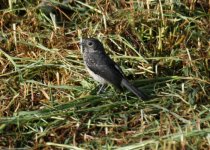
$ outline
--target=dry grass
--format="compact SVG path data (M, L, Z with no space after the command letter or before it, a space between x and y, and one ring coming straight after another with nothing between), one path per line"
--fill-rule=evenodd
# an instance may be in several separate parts
M135 149L210 149L210 139L210 82L209 78L210 74L210 6L207 1L166 1L141 1L137 0L125 1L102 1L92 2L88 0L84 2L77 0L67 3L62 3L55 1L42 3L38 0L30 1L18 1L9 5L10 0L5 0L0 6L0 111L0 148L45 149L118 149L122 150ZM111 56L122 68L130 80L143 89L146 93L155 97L147 101L141 101L128 92L120 93L113 88L109 86L104 94L96 95L97 85L85 70L79 48L79 36L85 37L89 36L99 38L104 44L107 51ZM54 13L55 17L49 13Z

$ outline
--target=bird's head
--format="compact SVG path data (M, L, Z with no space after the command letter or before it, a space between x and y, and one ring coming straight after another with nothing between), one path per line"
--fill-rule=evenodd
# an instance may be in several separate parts
M85 52L91 52L89 53L94 52L104 52L104 49L102 43L98 40L94 38L83 38L80 43L81 44L81 48L83 54Z

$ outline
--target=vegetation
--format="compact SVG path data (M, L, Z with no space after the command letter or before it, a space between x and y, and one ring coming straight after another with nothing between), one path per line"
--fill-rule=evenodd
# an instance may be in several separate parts
M14 2L10 0L2 0L0 7L0 118L0 149L11 148L34 149L118 149L122 150L135 149L210 149L210 79L210 5L207 0L199 1L165 1L115 0L93 1L89 0L83 1L76 0L64 1L58 1L22 0ZM86 72L80 52L79 41L80 37L96 37L105 45L106 51L122 68L129 80L153 98L147 101L142 101L126 90L122 94L111 86L107 87L106 92L97 95L98 84Z

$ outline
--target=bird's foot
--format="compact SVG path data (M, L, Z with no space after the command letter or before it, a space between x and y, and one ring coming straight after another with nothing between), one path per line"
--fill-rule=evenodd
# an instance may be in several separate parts
M104 84L102 84L99 89L97 93L97 95L103 92L104 92L104 91L106 87L106 85Z

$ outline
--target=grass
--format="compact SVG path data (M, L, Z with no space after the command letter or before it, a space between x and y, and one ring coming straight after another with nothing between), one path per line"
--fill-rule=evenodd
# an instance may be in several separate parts
M18 1L13 3L9 0L5 0L0 6L0 94L0 148L43 149L117 149L121 150L136 149L210 149L210 139L210 79L210 43L209 12L210 8L209 4L201 1L165 1L110 1L84 2L76 0L69 3L54 1L43 3L37 0L33 1ZM108 54L119 64L131 82L153 97L147 101L141 101L129 92L120 93L111 86L108 86L105 93L96 96L97 85L85 70L80 52L79 41L80 37L92 37L99 38L104 45Z

